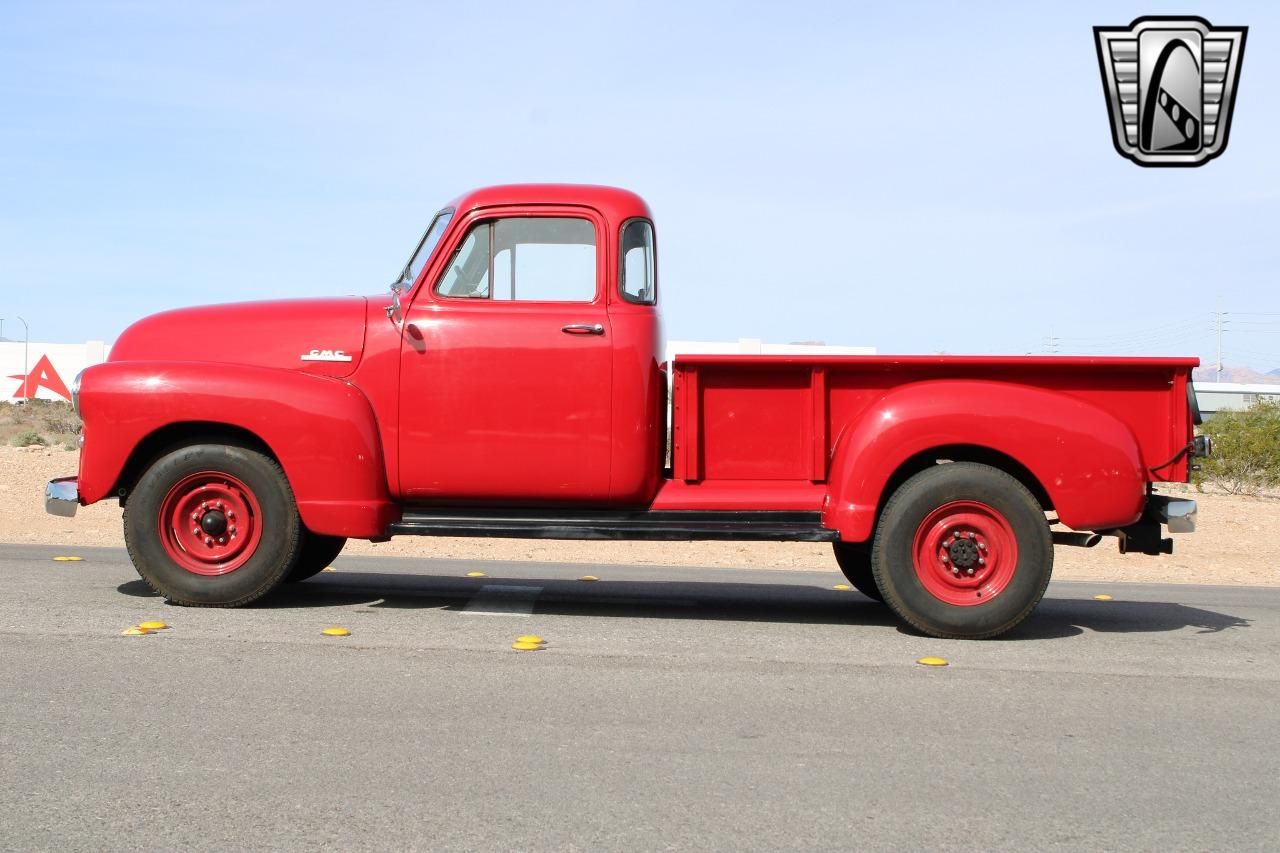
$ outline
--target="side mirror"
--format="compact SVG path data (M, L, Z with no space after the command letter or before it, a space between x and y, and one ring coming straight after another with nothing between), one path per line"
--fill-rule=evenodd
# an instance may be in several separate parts
M392 303L386 309L387 317L399 328L403 321L403 314L399 288L392 287Z

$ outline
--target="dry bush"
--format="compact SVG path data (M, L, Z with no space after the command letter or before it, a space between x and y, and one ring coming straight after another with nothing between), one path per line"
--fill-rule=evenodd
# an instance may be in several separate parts
M1247 410L1219 412L1202 425L1202 432L1213 439L1213 456L1200 461L1200 470L1196 475L1196 484L1211 483L1231 494L1254 495L1280 488L1280 402L1263 399Z
M13 438L12 443L15 447L23 447L35 445L43 447L48 446L48 441L38 433L30 430L29 432L21 433Z

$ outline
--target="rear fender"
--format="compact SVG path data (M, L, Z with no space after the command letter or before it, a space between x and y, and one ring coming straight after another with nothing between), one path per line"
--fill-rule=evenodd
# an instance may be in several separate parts
M1051 500L1060 520L1071 528L1087 530L1122 527L1138 520L1145 501L1145 474L1137 439L1125 424L1102 409L1069 394L997 381L931 380L902 386L890 391L845 428L834 449L823 516L823 525L838 530L845 541L864 541L870 538L885 490L895 472L911 458L940 447L967 445L995 451L1017 461L1034 476Z
M142 362L111 362L86 369L81 383L81 406L85 429L79 477L80 500L88 505L114 493L132 455L152 437L205 436L222 425L260 440L281 465L293 490L303 522L313 532L335 536L380 537L399 512L389 495L374 413L360 390L341 380L285 370L230 364L146 361Z

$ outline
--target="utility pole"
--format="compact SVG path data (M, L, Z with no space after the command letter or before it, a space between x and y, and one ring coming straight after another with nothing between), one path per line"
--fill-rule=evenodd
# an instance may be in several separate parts
M26 321L21 317L17 317L24 324L24 363L23 394L24 402L29 400L29 361L28 357L29 343L29 328Z
M1221 304L1219 301L1218 309L1215 313L1216 321L1217 352L1216 363L1215 365L1216 369L1215 381L1221 382L1222 360L1222 344L1223 322L1224 313L1221 309Z

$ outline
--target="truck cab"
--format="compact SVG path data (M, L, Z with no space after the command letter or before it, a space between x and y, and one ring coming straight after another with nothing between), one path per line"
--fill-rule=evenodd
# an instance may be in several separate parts
M439 213L397 285L401 307L392 311L401 339L399 365L398 493L411 502L589 503L603 505L645 505L655 494L663 449L661 332L657 301L655 230L648 207L637 195L608 187L531 187L487 189L458 199Z

